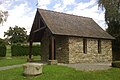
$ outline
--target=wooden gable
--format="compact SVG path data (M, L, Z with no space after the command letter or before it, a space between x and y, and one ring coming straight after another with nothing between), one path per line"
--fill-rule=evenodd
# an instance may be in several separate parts
M44 33L44 31L46 27L46 25L43 20L41 16L37 10L37 12L35 16L34 20L30 33L28 41L36 42L40 42Z

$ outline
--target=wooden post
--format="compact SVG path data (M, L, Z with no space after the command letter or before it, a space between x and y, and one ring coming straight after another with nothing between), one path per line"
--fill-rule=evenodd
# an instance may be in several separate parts
M50 47L48 48L50 48L49 52L50 50L49 54L50 52L49 57L50 60L49 61L49 64L57 64L57 60L54 59L56 59L55 56L55 51L56 53L55 48L55 37L53 36L51 36L50 43Z
M52 44L52 57L51 55L52 58L50 59L54 60L54 54L55 52L54 47L55 49L54 44L54 39L53 35L51 40Z
M34 42L30 41L29 44L29 57L28 61L32 61L32 43Z

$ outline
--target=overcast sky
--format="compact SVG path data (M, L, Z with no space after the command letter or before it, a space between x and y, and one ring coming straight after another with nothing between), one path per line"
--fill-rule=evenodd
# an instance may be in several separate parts
M66 13L71 14L82 16L93 18L93 20L99 24L104 30L106 27L104 19L104 11L98 8L98 6L97 1L99 0L0 0L0 4L1 2L3 3L1 4L0 5L0 10L6 11L6 9L9 13L9 16L7 22L0 26L0 38L3 38L4 34L4 32L8 30L10 26L13 27L16 25L20 27L25 27L28 33L29 34L34 18L36 11L37 7L44 9L58 11L58 12L62 12ZM39 2L39 4L36 3Z

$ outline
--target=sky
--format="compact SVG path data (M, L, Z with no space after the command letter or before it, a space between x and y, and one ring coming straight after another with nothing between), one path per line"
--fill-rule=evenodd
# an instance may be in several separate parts
M106 29L107 25L105 23L104 14L105 10L98 7L97 1L99 0L0 0L0 10L7 11L8 11L9 15L7 21L8 22L6 22L2 25L0 25L0 38L4 38L4 32L6 32L9 28L10 27L15 27L15 25L19 26L20 27L25 27L26 31L27 29L27 33L28 35L31 29L32 25L35 15L37 8L45 9L49 10L53 10L54 11L66 13L80 16L89 17L93 19L97 24L98 22L98 25L104 29Z

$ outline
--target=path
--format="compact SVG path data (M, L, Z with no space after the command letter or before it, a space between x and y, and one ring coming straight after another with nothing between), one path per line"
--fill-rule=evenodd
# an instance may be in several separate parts
M107 63L86 63L72 64L58 64L61 65L74 68L77 70L87 71L100 70L106 70L112 68L111 65L111 63L109 62Z
M72 64L60 64L60 63L57 65L61 65L74 68L77 70L87 71L100 70L106 70L112 68L111 65L111 63L86 63ZM20 65L16 65L8 66L0 67L0 71L3 70L11 69L12 68L20 67L24 64L18 64Z
M19 67L20 67L24 64L18 64L20 65L16 65L6 66L0 67L0 71L9 69Z

